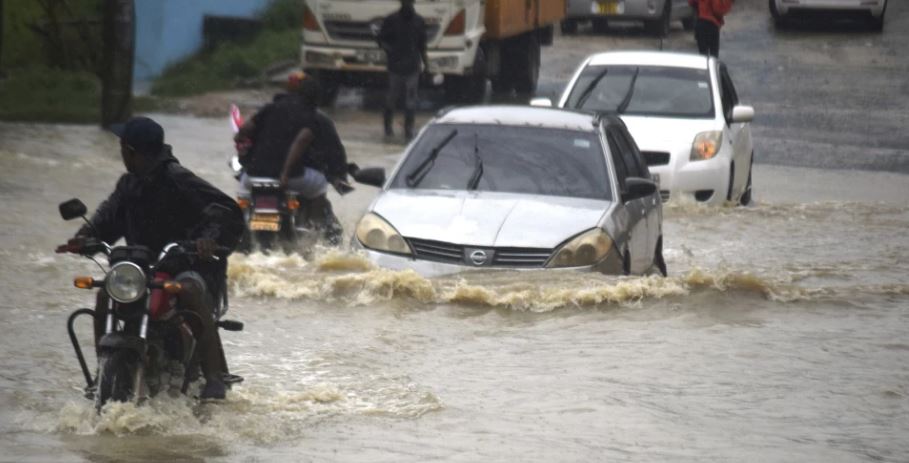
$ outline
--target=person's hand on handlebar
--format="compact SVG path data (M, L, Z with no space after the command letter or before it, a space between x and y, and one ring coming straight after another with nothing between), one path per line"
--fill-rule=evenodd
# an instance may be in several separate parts
M84 236L78 235L74 237L69 239L66 244L57 246L55 250L56 253L79 253L80 251L85 245L87 238Z
M203 259L211 259L214 255L218 248L217 242L212 239L208 238L200 238L195 241L197 254Z

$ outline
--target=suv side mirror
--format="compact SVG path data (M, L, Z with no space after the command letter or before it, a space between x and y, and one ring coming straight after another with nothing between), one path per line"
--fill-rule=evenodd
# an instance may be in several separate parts
M59 205L59 211L62 218L66 221L85 216L87 209L84 203L80 200L75 198L64 202Z
M381 188L385 185L386 177L385 168L371 167L373 168L367 168L357 169L353 172L351 174L354 180L359 183L376 187Z
M655 194L658 189L656 183L648 179L637 177L628 177L625 181L625 192L622 193L622 199L623 203Z
M732 108L731 121L733 123L747 123L752 122L755 114L753 106L737 105Z

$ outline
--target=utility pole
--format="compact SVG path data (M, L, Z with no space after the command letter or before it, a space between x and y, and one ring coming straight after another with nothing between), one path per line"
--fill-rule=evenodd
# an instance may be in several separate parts
M131 115L133 69L135 45L135 9L133 0L104 0L103 9L103 67L101 71L102 79L101 125L106 128L112 124L126 121Z

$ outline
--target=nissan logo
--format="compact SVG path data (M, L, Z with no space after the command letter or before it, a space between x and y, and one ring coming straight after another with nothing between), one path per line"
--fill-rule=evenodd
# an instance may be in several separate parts
M470 261L476 266L483 266L487 262L488 258L486 251L480 250L474 250L469 256Z

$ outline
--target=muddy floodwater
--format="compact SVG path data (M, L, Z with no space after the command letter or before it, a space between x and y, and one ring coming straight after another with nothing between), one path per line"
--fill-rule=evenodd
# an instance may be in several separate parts
M909 452L909 260L909 177L893 174L755 166L756 206L707 209L689 203L667 207L664 232L670 277L608 277L583 273L511 272L474 273L439 279L375 268L355 253L325 249L307 261L298 256L236 256L231 259L232 317L246 322L247 331L223 336L233 369L247 378L222 405L198 405L184 398L156 398L148 406L116 405L99 416L81 395L81 377L64 332L67 311L90 303L91 294L71 287L73 275L99 273L90 261L52 253L77 227L56 217L56 203L77 195L93 206L108 193L121 169L113 136L89 127L2 125L6 148L1 152L0 276L3 367L0 374L0 460L114 461L118 459L208 461L592 461L630 458L645 461L904 461ZM158 115L184 164L230 192L234 185L225 164L230 142L210 142L227 133L226 121ZM390 166L401 146L350 142L351 158L362 164ZM348 198L332 197L348 233L376 191L362 186Z
M75 274L101 275L93 262L52 252L79 227L58 218L57 203L78 196L93 209L112 189L123 168L114 137L94 127L0 123L0 443L0 462L210 461L421 462L761 461L836 462L909 460L909 193L906 89L909 7L893 0L885 35L851 31L774 31L767 20L747 20L766 13L766 2L741 0L742 16L733 16L723 36L725 55L745 101L756 105L755 205L742 208L672 204L665 208L664 235L669 277L616 277L570 272L488 272L426 280L415 273L383 270L345 249L320 249L308 260L294 254L230 257L231 318L246 322L245 332L223 334L231 370L247 378L220 404L200 404L182 397L157 397L142 407L114 403L99 416L82 394L82 379L64 328L69 311L90 305L93 295L71 285ZM226 163L232 148L227 120L158 114L179 160L232 195L235 185ZM392 167L404 146L378 143L380 113L357 106L357 95L346 94L334 114L351 159L363 166ZM586 53L609 47L653 48L653 39L623 30L596 37L583 28L579 37L562 39L544 55L543 89L556 89ZM348 236L377 190L362 185L348 196L330 195ZM669 48L692 48L691 36L675 26ZM89 345L90 325L78 327L84 345ZM873 171L835 170L830 167L869 168Z

